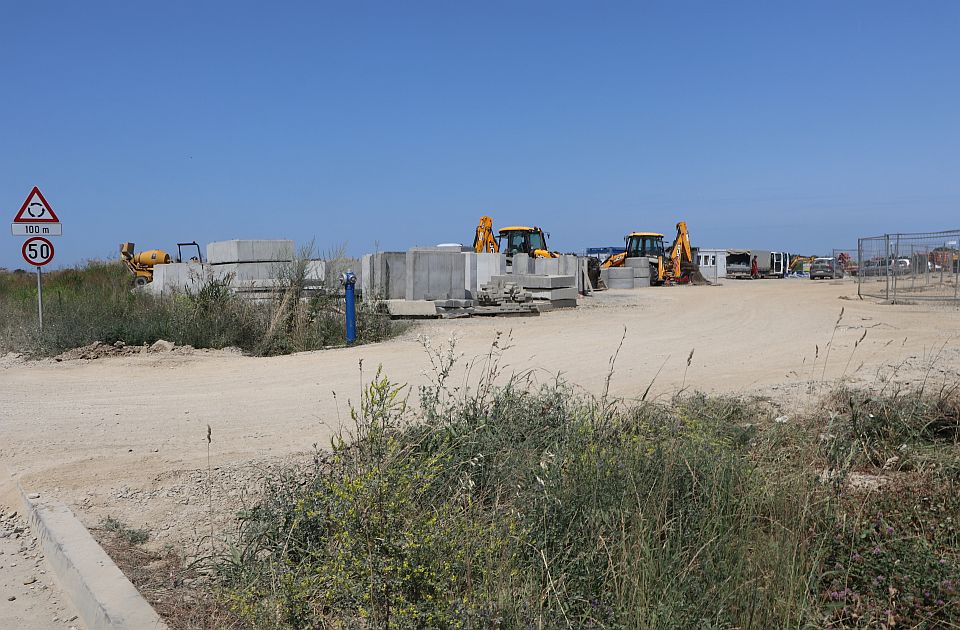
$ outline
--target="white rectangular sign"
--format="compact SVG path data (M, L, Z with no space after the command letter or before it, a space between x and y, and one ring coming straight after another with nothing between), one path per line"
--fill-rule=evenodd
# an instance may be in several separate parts
M62 236L62 224L58 222L54 223L12 223L12 234L15 236Z

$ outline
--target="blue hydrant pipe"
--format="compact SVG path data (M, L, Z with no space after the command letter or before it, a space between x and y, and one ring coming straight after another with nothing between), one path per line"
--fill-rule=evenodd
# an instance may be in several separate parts
M342 275L341 280L345 290L346 339L348 344L352 344L356 339L356 319L355 292L356 276L352 271L348 270Z

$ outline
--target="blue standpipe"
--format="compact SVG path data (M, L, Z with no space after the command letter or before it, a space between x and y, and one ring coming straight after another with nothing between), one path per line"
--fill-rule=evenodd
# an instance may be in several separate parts
M344 287L345 291L346 340L348 344L352 344L356 339L356 319L355 292L356 276L352 271L348 270L341 276L341 283Z

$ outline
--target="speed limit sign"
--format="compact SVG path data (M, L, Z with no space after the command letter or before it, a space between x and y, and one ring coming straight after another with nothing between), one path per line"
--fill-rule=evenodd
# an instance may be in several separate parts
M50 240L43 237L32 237L25 241L22 248L22 253L24 260L28 263L37 267L41 267L51 262L54 256L54 247Z

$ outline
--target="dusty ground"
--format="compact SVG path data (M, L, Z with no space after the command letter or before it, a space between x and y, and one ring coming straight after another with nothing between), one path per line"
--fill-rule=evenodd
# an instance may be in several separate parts
M424 384L429 361L416 336L428 335L435 347L456 334L458 350L468 358L483 355L498 332L511 333L514 347L507 353L508 370L534 370L538 378L551 379L557 374L593 393L603 388L610 360L626 330L611 384L612 394L638 397L654 378L653 393L672 393L684 386L708 391L772 395L786 410L803 404L827 383L839 378L860 382L942 383L960 380L960 356L956 337L960 327L960 311L944 307L884 305L856 299L855 282L765 281L729 281L718 287L676 287L601 293L574 310L553 312L537 318L446 320L422 324L401 338L381 344L271 358L244 357L228 352L105 353L100 358L29 362L17 357L0 358L0 461L16 473L28 491L44 492L69 504L89 527L110 515L153 532L153 544L203 538L212 504L216 523L226 523L265 466L278 466L289 454L309 451L314 443L323 446L348 411L347 400L357 398L361 381L360 360L367 379L380 364L393 381ZM213 432L209 447L212 484L207 484L207 425Z
M37 541L26 520L18 511L0 508L0 629L79 629L83 627L72 605L60 589L38 546Z

